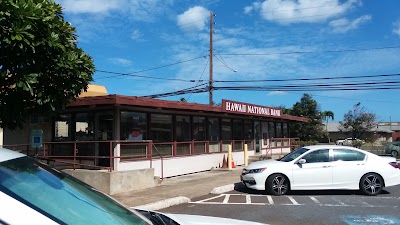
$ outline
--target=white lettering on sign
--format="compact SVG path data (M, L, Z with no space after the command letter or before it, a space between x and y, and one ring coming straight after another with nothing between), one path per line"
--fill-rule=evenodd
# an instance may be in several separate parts
M238 112L260 115L272 116L276 116L280 117L281 115L281 110L267 107L252 105L241 103L236 102L224 101L225 105L225 111Z

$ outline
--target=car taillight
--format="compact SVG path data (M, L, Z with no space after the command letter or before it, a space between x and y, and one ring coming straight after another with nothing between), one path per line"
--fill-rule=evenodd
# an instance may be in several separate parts
M397 162L390 162L389 164L393 167L397 169L399 168L399 166Z

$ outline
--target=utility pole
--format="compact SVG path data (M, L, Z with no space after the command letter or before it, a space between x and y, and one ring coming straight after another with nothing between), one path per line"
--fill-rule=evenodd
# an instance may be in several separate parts
M209 104L212 105L213 105L213 34L214 18L215 14L211 11L210 12L210 45L209 54L210 52L209 58L210 62L209 63Z

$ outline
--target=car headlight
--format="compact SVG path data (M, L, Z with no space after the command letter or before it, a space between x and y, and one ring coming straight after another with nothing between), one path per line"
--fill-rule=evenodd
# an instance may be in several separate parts
M267 169L268 168L260 168L256 169L250 169L248 172L249 174L254 173L260 173Z

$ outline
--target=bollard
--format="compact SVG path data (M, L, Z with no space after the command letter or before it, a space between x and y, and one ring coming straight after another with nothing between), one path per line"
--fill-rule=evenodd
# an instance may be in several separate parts
M227 159L228 163L228 169L231 170L232 170L232 147L230 143L228 146L228 161Z
M244 166L247 166L248 164L248 145L246 144L244 144Z

